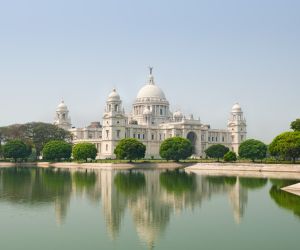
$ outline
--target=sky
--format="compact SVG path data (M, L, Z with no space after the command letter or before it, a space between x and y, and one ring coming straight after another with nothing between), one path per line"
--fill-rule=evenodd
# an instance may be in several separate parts
M187 114L193 113L196 118L200 117L203 123L210 124L212 128L225 128L232 105L238 101L242 107L248 124L248 137L262 140L268 143L278 134L289 129L290 122L300 116L300 1L296 0L156 0L149 1L139 0L48 0L12 0L8 1L0 0L0 126L33 121L53 122L56 107L63 98L69 108L73 125L77 127L88 125L92 121L101 121L107 96L113 88L117 88L127 112L129 112L139 90L147 82L149 65L153 66L156 84L163 89L173 111L180 110Z

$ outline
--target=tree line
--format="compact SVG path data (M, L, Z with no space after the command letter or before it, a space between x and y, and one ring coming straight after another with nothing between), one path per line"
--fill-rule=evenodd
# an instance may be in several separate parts
M239 147L238 154L240 158L244 159L248 159L254 162L256 160L262 160L269 156L273 157L277 160L285 160L283 161L291 160L294 164L300 156L300 119L297 119L291 123L290 127L293 131L284 132L280 134L274 138L270 145L266 145L266 144L258 140L253 139L249 139L241 143ZM228 162L233 162L237 160L237 155L226 147L222 145L217 144L210 147L205 151L206 155L210 158L215 158L219 160L221 158Z
M42 156L44 160L54 161L69 160L72 158L79 161L95 160L97 153L97 149L94 144L88 143L80 143L73 146L71 143L72 139L71 133L54 125L45 123L29 123L21 125L13 125L0 128L0 152L3 158L8 158L16 160L28 159L30 157L38 159ZM291 123L291 127L292 131L285 132L275 137L271 144L267 145L259 140L249 139L241 143L237 154L224 145L218 144L213 145L205 150L206 157L219 160L222 159L226 162L234 162L239 158L244 159L248 159L252 161L261 160L268 156L272 156L278 160L292 160L293 164L300 156L300 118ZM189 140L181 137L173 137L164 140L160 146L159 152L162 159L177 161L184 160L190 157L193 153L193 146ZM114 153L118 159L123 159L131 161L145 158L146 146L138 140L133 138L128 138L120 140L115 149Z
M19 141L14 144L18 144L20 148L24 148L25 146L20 144L25 144L28 149L27 154L28 158L31 154L33 158L38 159L41 155L42 150L46 144L50 141L57 140L61 140L69 142L73 141L72 140L72 134L69 132L54 125L46 123L38 122L30 122L32 123L20 124L16 124L4 127L0 127L0 156L4 157L5 153L3 147L10 141L16 140ZM22 143L19 142L22 141Z

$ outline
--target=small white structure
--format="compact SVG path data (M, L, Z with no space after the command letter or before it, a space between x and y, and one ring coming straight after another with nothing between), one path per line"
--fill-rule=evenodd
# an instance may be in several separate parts
M146 158L159 158L159 152L160 144L167 138L178 136L186 138L190 140L194 147L194 157L205 157L204 151L210 146L214 144L222 144L228 147L237 153L239 145L246 139L247 132L246 127L246 121L240 106L237 102L232 108L226 129L213 129L208 125L201 123L200 119L194 119L193 115L186 116L179 111L172 113L169 108L169 103L164 93L155 83L151 67L150 70L150 75L147 83L141 88L133 105L132 113L126 114L122 106L122 101L115 88L108 96L104 112L102 125L98 122L94 122L89 126L85 128L71 128L71 122L69 116L67 106L62 102L58 107L56 113L56 118L54 123L60 127L71 131L74 136L74 143L83 142L90 142L95 144L98 150L98 159L115 158L114 150L119 141L124 138L136 138L145 144L147 148L146 153Z
M60 104L58 106L56 110L56 115L54 119L54 124L66 130L72 129L71 128L71 119L69 116L69 111L67 106L64 102L63 99Z

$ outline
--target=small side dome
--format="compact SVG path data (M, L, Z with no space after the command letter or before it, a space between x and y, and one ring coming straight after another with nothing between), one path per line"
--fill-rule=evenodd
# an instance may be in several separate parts
M183 116L182 112L178 111L176 111L175 113L174 111L173 118L178 119L179 118L183 118Z
M241 112L242 111L241 107L239 103L235 103L237 104L234 104L232 108L232 112Z
M65 104L63 100L61 102L57 107L57 111L67 111L68 109L67 105Z
M110 94L109 93L108 100L111 101L119 101L120 100L120 96L117 92L115 88L114 88Z
M147 108L145 108L143 112L143 115L151 115L152 114L151 110L150 110Z

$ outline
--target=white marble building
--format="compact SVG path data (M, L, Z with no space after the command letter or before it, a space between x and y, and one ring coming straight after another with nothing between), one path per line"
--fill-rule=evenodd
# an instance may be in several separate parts
M72 128L68 108L64 102L60 103L56 111L56 115L54 124L64 129L70 130L74 136L74 143L85 142L90 142L95 144L98 150L98 159L115 158L114 150L119 141L124 138L136 138L146 145L146 158L159 158L159 149L160 145L164 139L176 136L180 136L189 139L194 146L194 157L205 157L205 149L214 144L223 144L238 153L239 144L247 138L246 121L243 115L243 111L238 103L234 104L231 110L227 126L225 129L212 129L210 125L204 124L198 119L194 119L193 115L186 116L179 111L172 113L169 107L169 103L163 91L155 84L151 68L148 81L140 90L133 105L132 112L127 114L122 106L122 101L120 96L115 89L110 93L107 100L103 117L102 125L98 122L94 122L90 125L84 128Z

